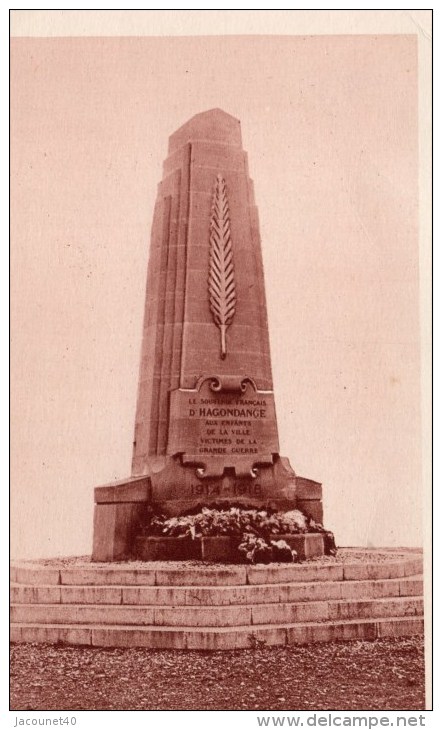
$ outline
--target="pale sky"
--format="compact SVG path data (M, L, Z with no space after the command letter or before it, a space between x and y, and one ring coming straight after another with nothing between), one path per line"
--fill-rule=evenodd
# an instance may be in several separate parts
M273 371L281 454L289 457L297 473L324 483L325 526L334 531L339 545L421 545L422 491L420 427L417 71L416 36L169 37L165 38L25 38L12 40L12 370L13 376L12 553L16 558L91 553L94 486L129 476L130 469L151 217L169 135L196 113L218 106L239 119L260 217Z

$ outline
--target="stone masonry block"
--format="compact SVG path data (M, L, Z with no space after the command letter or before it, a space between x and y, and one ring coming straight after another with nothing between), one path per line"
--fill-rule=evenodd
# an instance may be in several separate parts
M319 524L323 524L323 506L321 501L319 500L301 499L297 498L296 503L297 508L313 519L313 520Z
M114 586L110 587L104 586L62 586L61 591L61 602L68 604L120 604L122 601L122 588Z
M155 608L155 613L154 624L160 626L177 626L218 627L249 625L251 622L251 609L247 607L232 606L224 607L176 606L171 608Z
M186 601L186 593L185 589L174 588L140 587L122 587L122 603L125 605L184 605Z
M95 501L97 504L101 503L138 502L147 502L150 497L150 482L149 477L144 476L142 477L134 477L101 486L95 488L94 492L95 496Z
M40 586L18 585L12 585L10 591L11 603L60 603L60 586Z
M400 596L423 595L423 578L406 578L400 582Z
M99 562L108 562L128 559L132 555L135 536L143 523L146 506L143 502L124 503L96 504L94 512L94 532L92 560Z
M423 634L424 630L424 621L423 617L405 617L401 618L391 619L387 620L379 621L377 625L377 632L379 638L419 634Z
M14 582L31 585L56 585L60 583L60 571L57 569L45 568L30 565L26 566L16 566L14 573Z
M182 570L160 569L156 571L156 584L167 586L223 586L244 585L246 582L246 568L242 566L227 566L213 570L213 569L201 567L196 571L190 568L186 568Z
M155 585L155 570L142 568L136 569L130 569L115 567L111 569L102 568L82 569L75 568L71 569L62 569L60 572L61 583L65 585L102 585L106 586L113 585Z

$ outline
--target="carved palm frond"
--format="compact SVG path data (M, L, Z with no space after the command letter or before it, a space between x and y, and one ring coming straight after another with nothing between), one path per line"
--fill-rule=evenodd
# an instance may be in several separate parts
M219 173L216 180L211 216L210 231L209 286L209 296L210 308L215 324L219 327L221 335L221 359L226 358L226 330L231 323L235 314L236 296L232 244L231 240L229 211L225 180Z

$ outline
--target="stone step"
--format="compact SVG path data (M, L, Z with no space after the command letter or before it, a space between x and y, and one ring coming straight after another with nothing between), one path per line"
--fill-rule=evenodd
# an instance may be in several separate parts
M204 606L242 605L349 599L374 599L378 598L422 595L423 589L422 575L398 579L331 581L317 582L281 583L229 586L143 586L113 585L109 586L97 585L33 585L11 584L11 604L100 604L156 606L181 606L185 605Z
M346 620L305 623L289 623L283 626L264 624L257 626L240 626L232 628L213 627L209 628L185 627L176 628L166 627L137 627L131 626L97 625L90 627L67 624L39 624L33 623L11 624L11 642L20 642L83 645L110 647L143 647L155 649L221 650L247 648L262 646L304 644L319 642L354 640L372 640L383 637L423 634L423 617L412 617Z
M11 609L11 619L13 623L52 624L112 624L178 627L186 626L215 627L267 624L286 624L345 619L413 616L423 614L423 600L419 597L401 597L359 601L361 600L305 602L297 603L276 603L242 606L211 607L191 606L159 606L155 607L112 605L38 604L12 604Z
M248 566L244 565L222 566L198 566L198 571L190 567L157 567L155 563L147 563L145 567L130 567L130 563L121 565L77 566L59 569L50 567L43 567L30 563L13 563L11 567L11 582L29 585L97 585L110 586L114 585L177 586L217 586L254 585L293 582L306 582L378 580L399 578L421 574L423 570L422 557L417 555L381 562L347 562L339 564L280 564Z

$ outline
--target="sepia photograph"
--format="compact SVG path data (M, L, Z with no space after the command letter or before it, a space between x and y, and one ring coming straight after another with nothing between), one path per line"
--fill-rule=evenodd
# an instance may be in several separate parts
M431 11L15 10L10 12L11 291L10 711L246 711L258 713L258 725L274 724L275 713L310 713L373 711L407 713L431 710L431 217Z

